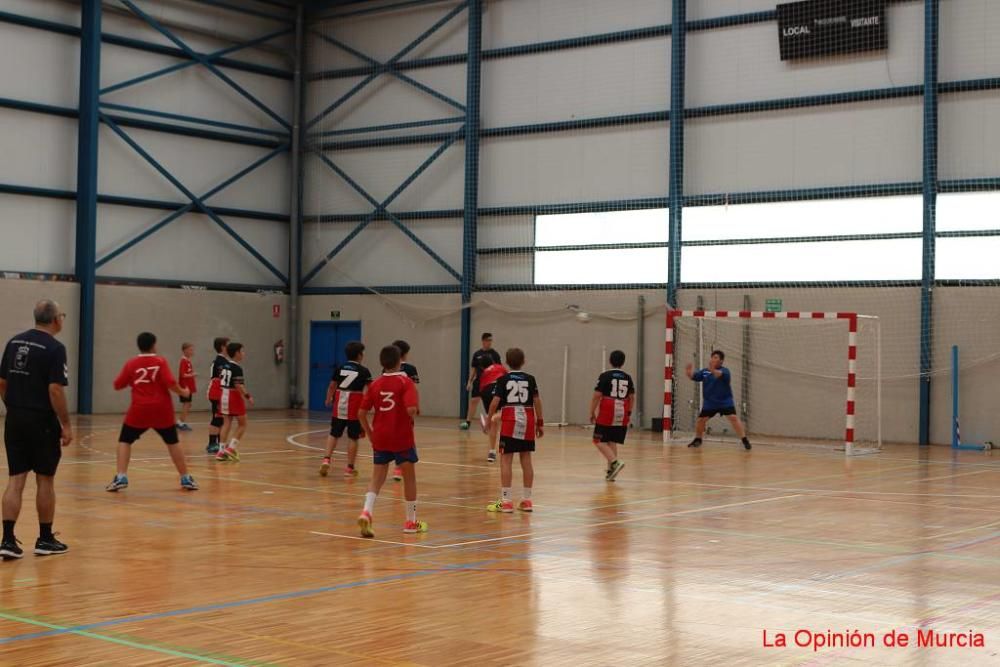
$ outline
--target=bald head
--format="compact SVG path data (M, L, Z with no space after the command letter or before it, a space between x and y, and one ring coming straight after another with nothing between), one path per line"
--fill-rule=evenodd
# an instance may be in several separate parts
M50 300L42 300L36 303L33 313L36 328L44 330L54 335L59 333L62 328L62 323L65 316L62 312L57 302Z

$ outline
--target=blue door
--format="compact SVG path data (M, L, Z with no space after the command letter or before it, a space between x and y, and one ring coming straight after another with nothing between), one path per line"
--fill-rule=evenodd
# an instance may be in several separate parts
M310 367L309 390L309 409L315 411L324 411L326 408L324 404L327 390L335 367L345 362L344 347L348 342L361 340L361 323L356 321L334 321L330 322L312 322L310 333Z

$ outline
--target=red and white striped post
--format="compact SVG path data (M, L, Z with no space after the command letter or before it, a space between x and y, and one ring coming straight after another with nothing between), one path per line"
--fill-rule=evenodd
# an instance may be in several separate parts
M668 309L666 316L663 427L663 442L668 443L672 436L673 416L672 407L675 372L674 365L675 326L677 318L688 317L711 319L738 318L743 319L827 319L846 320L848 324L848 360L845 447L848 455L852 453L855 435L857 350L858 317L857 313L839 312L806 312L796 311L786 312L736 311L672 310Z

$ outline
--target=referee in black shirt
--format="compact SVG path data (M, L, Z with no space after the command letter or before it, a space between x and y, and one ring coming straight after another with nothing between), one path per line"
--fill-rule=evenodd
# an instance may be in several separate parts
M36 555L52 555L66 552L68 547L56 539L52 529L55 506L54 478L61 455L61 447L69 445L73 438L64 388L68 383L68 367L65 347L53 337L61 331L65 315L54 301L44 300L37 303L34 310L35 328L15 336L7 344L0 362L0 397L6 405L5 440L9 478L2 502L3 536L0 545L0 556L5 560L21 558L24 553L14 535L14 527L20 512L23 493L28 473L35 472L37 488L36 502L40 525L40 535L33 550Z

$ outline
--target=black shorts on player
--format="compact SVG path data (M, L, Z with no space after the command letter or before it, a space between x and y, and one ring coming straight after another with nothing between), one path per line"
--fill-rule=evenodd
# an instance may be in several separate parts
M193 403L193 397L191 396L183 397L185 396L181 396L177 398L179 398L179 402L182 404L186 404Z
M331 419L330 436L336 438L341 438L346 430L349 439L354 440L359 440L363 432L360 422L357 420L349 420L335 418Z
M123 424L119 436L119 442L132 445L149 429L134 427L127 424ZM166 445L175 445L179 443L179 437L176 425L166 428L158 428L154 429L160 436Z
M29 472L45 476L54 476L61 458L61 440L62 430L56 414L15 408L7 413L4 435L9 474L11 477Z
M611 426L598 424L594 426L593 440L598 442L618 444L624 444L627 433L627 427L623 426Z
M505 436L501 436L499 440L500 451L504 454L510 454L535 451L535 441L521 439Z
M735 407L727 407L723 408L702 409L698 416L700 418L710 418L717 415L726 416L731 416L736 415Z

